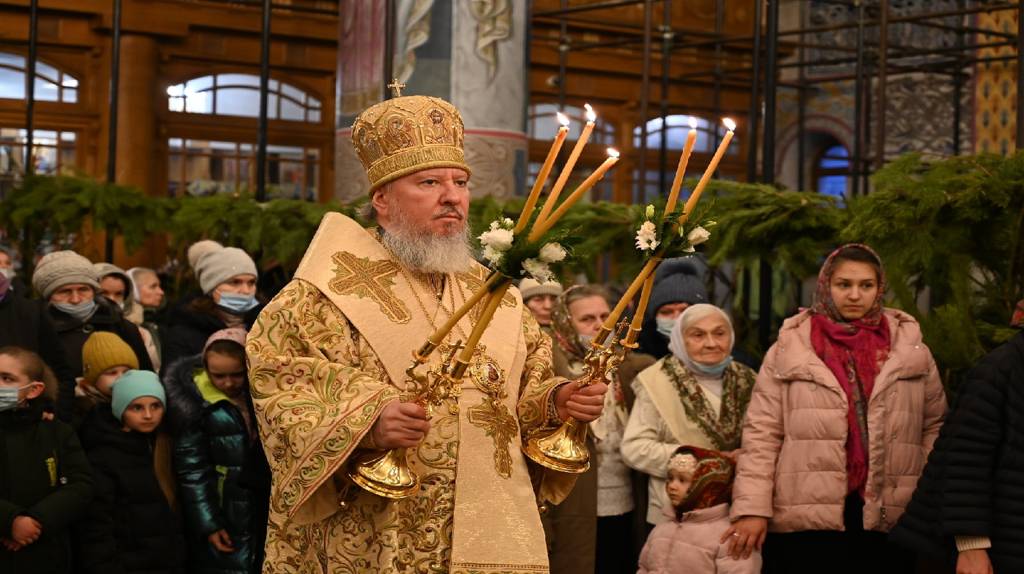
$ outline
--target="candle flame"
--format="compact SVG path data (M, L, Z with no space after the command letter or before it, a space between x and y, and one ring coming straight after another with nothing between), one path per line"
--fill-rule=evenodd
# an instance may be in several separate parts
M728 118L723 118L723 123L727 128L730 131L734 131L736 128L736 124L732 119Z
M588 122L592 122L596 121L597 116L592 107L588 104L584 104L586 111L586 115Z
M559 122L562 126L568 127L570 123L569 117L560 111L556 113L558 123Z
M618 158L620 157L620 152L614 148L607 148L607 154L609 157Z
M697 129L698 125L697 118L693 116L689 116L688 120L688 124L691 129Z

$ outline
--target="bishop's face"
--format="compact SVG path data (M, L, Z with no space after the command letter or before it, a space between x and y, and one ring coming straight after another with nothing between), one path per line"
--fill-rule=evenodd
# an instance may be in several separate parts
M408 231L421 236L450 237L463 234L466 228L469 201L468 174L463 170L456 168L431 168L395 180L373 195L372 201L380 224L385 230L393 230L396 225L404 226Z

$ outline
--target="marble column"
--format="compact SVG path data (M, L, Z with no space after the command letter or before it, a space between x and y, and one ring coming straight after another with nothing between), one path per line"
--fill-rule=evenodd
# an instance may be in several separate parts
M470 186L474 196L508 197L522 192L527 164L526 103L526 3L505 0L469 2L458 0L396 0L394 4L395 36L393 44L392 72L406 87L402 93L436 96L450 101L461 111L466 129L466 155L473 172ZM358 113L383 97L385 83L385 15L384 3L367 0L344 0L340 3L339 94L336 140L335 197L345 201L364 196L369 186L352 146L350 127Z

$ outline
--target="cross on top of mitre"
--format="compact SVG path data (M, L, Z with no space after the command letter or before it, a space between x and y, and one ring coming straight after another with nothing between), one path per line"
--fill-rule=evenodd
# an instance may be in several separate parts
M391 89L391 94L393 98L401 97L401 90L405 88L406 84L400 82L397 78L393 78L391 83L387 84L387 88Z

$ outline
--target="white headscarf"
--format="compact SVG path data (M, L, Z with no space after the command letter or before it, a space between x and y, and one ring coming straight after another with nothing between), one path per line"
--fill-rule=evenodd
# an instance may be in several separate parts
M714 376L714 373L707 372L707 367L692 360L687 353L683 335L688 327L703 319L716 314L723 317L729 329L730 339L727 351L727 357L723 362L726 366L731 360L731 353L735 343L735 333L729 316L725 311L716 306L709 304L696 304L688 307L677 319L670 336L669 349L673 354L680 361L693 373L706 376Z

